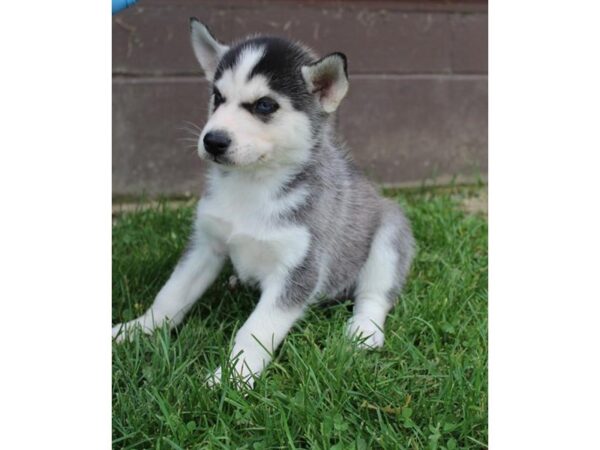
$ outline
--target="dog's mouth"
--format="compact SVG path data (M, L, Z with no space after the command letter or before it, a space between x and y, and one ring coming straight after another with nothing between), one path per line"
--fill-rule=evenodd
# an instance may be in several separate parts
M227 158L222 155L209 155L209 160L217 164L224 165L232 165L232 162Z

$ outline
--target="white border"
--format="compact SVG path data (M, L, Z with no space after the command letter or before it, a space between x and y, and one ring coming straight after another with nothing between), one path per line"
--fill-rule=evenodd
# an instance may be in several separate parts
M599 392L598 312L599 244L598 189L600 120L598 2L526 2L496 0L490 6L490 270L490 444L493 449L591 448L597 444ZM90 449L110 447L110 144L110 22L107 2L72 2L58 9L56 2L13 2L3 6L5 20L0 30L2 62L2 143L0 149L0 186L4 195L0 228L3 367L0 382L3 411L3 445L7 448L35 448Z
M108 2L28 2L7 2L3 7L3 22L0 28L2 105L0 180L3 196L0 228L2 327L2 368L1 372L2 448L107 449L111 444L110 378L111 220L111 89L110 66L111 22Z
M530 2L497 0L490 7L490 224L490 447L496 449L581 449L598 447L600 359L598 325L600 232L598 186L600 143L600 69L599 6L597 2L559 1Z

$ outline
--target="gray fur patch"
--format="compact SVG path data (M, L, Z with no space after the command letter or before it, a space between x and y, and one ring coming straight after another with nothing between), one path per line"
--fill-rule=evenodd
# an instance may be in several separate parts
M408 222L398 205L381 197L371 183L362 175L346 152L333 144L327 134L323 134L319 144L312 149L312 157L279 191L280 196L290 195L295 189L305 189L309 192L304 202L279 220L284 222L305 225L311 233L310 250L302 263L291 273L286 292L281 299L283 306L311 301L315 294L333 298L354 288L359 273L368 257L375 234L380 227L393 221L393 226L398 229L393 245L398 249L399 263L396 269L397 277L389 295L390 300L395 297L405 280L413 253L413 240ZM313 291L319 280L319 273L326 278L321 280L319 292Z

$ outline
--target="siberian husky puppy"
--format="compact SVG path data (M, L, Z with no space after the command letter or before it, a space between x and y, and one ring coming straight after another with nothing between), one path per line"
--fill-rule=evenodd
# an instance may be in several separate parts
M273 353L308 306L321 299L348 295L354 298L354 311L346 332L361 346L369 348L381 347L384 342L384 321L399 295L410 267L414 245L409 222L397 204L381 197L334 139L333 114L348 91L347 62L343 53L333 53L319 59L314 53L301 45L274 37L252 37L229 46L219 43L202 23L192 17L190 24L193 51L211 85L209 118L199 138L198 155L208 163L205 193L198 205L190 245L150 308L139 318L113 327L113 336L119 341L137 328L147 333L164 324L175 327L218 275L226 259L231 259L240 281L257 283L262 293L255 309L236 334L231 355L231 376L250 385L270 361ZM222 373L219 367L210 378L211 385L220 382Z

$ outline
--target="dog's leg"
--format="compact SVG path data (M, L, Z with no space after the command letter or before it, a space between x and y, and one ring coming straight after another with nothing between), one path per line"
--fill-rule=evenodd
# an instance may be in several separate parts
M353 315L348 324L347 332L349 336L358 338L358 345L364 348L373 348L382 347L384 340L384 325L387 314L395 303L403 285L408 272L413 254L413 240L408 223L396 205L389 204L383 216L382 222L374 237L368 258L359 275L355 295L355 303Z
M253 387L254 377L258 376L270 361L274 352L281 343L293 325L301 316L304 310L305 303L300 304L291 300L299 292L290 292L291 289L298 289L288 283L278 282L270 285L264 290L255 309L236 335L233 349L230 356L232 363L232 377L238 384L241 382ZM207 382L212 386L221 382L221 368L218 368Z
M127 337L133 329L139 328L144 332L149 334L156 328L166 323L173 327L180 323L185 315L196 301L214 281L223 265L225 258L224 253L218 250L215 243L207 236L197 233L190 248L183 256L177 265L168 281L159 292L152 305L143 315L131 321L121 324L115 325L112 330L113 337L120 341Z

